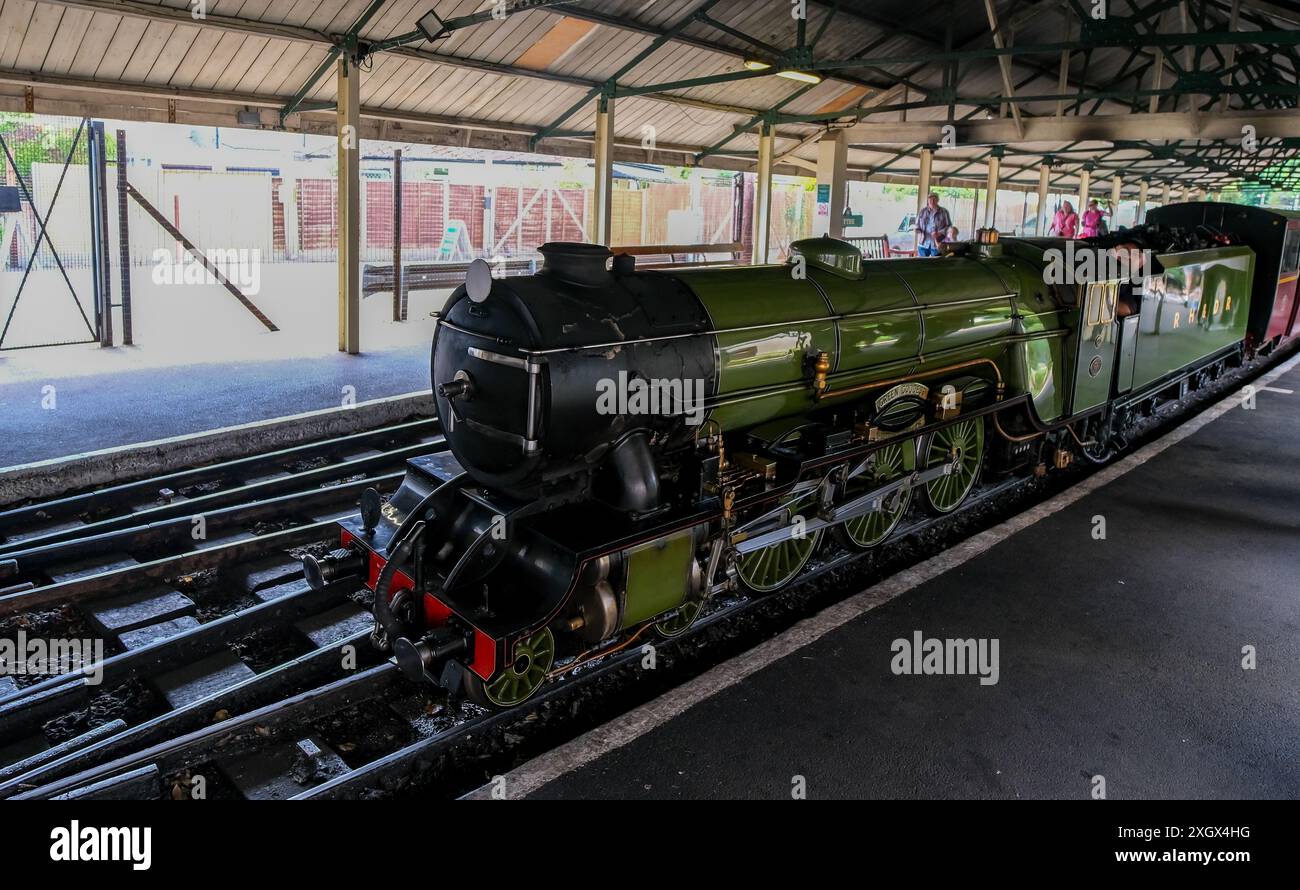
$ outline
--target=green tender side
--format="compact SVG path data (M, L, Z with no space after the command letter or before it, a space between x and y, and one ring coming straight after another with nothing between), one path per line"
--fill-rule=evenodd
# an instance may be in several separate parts
M792 265L692 270L673 273L693 290L706 308L716 334L719 369L719 404L709 415L725 429L743 428L812 409L812 360L822 350L831 357L831 389L891 379L976 359L996 361L1009 394L1031 392L1041 416L1050 421L1062 415L1059 383L1061 314L1051 298L1043 293L1041 270L1030 261L1009 256L863 261L853 246L830 239L810 239L793 245L808 258L805 277L798 278Z
M1232 246L1157 256L1165 271L1143 295L1134 366L1133 386L1136 390L1239 341L1246 335L1255 256L1247 246Z
M626 629L680 605L691 588L690 578L692 566L694 531L689 529L627 551L628 576L621 628Z

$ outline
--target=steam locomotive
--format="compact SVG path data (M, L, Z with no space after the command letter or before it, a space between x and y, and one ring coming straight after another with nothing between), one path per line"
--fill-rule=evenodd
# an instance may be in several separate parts
M540 273L495 281L486 265L476 262L437 320L430 371L448 450L410 460L401 487L387 500L367 490L359 514L341 522L341 548L306 565L314 584L355 576L374 592L375 644L392 652L403 671L489 707L517 706L555 676L641 639L681 635L721 591L769 594L793 582L822 545L864 550L885 543L914 502L936 515L958 510L985 473L1044 473L1082 459L1109 460L1136 419L1295 333L1294 303L1275 300L1277 281L1294 271L1296 219L1269 227L1278 250L1168 209L1169 220L1091 242L999 238L991 231L937 259L865 260L853 245L826 237L798 241L787 264L663 271L638 270L633 258L593 244L547 243ZM1105 257L1130 256L1138 267L1073 280L1061 257L1085 248Z

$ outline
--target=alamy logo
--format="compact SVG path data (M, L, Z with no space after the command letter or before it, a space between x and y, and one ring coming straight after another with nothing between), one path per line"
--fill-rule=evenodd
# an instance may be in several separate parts
M1127 280L1135 286L1141 285L1153 266L1153 256L1151 250L1094 248L1085 246L1076 247L1074 241L1067 241L1064 249L1050 248L1044 251L1044 258L1047 262L1043 275L1044 283L1052 285L1075 285L1104 281Z
M896 675L979 675L981 685L996 685L999 678L999 639L949 639L925 638L922 631L916 629L911 640L904 638L895 639L890 646L894 656L891 661L891 670Z
M133 827L129 828L81 826L77 820L73 820L67 828L60 827L51 830L50 858L56 862L102 861L131 862L133 870L140 871L148 870L151 866L151 827Z
M254 296L260 293L261 271L261 249L211 249L204 252L206 265L191 254L185 253L179 258L166 248L157 248L153 254L152 282L156 285L186 285L217 284L221 283L214 270L238 287L247 296Z
M684 415L687 425L698 426L704 421L704 381L700 379L671 379L643 378L631 375L626 371L619 371L617 379L603 378L596 382L596 409L599 414L650 415L673 416Z
M80 671L87 675L89 685L100 685L103 675L104 643L103 639L51 639L29 638L24 630L19 630L14 639L0 639L0 676L51 676Z

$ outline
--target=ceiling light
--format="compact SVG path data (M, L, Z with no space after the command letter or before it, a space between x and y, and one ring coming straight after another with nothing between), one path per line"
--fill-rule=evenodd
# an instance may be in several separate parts
M443 22L435 11L431 10L416 21L416 27L427 41L435 41L446 33Z
M819 84L822 80L821 76L814 73L793 69L783 69L776 72L778 76L793 80L811 84Z
M770 63L757 59L745 59L743 63L745 68L751 71L759 71L766 70L772 67Z

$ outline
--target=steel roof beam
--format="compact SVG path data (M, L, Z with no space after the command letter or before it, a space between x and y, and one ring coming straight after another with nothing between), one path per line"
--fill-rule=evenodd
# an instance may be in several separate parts
M80 9L149 21L165 22L180 26L210 28L225 32L311 45L333 52L346 44L347 35L211 12L199 23L192 18L189 8L175 8L134 0L34 0L38 3ZM547 81L586 89L598 86L603 82L574 76L522 68L500 63L427 51L407 46L399 46L383 50L387 54L438 65L480 71L503 76ZM680 96L655 96L652 100L741 116L756 113L760 110ZM132 85L123 83L121 88L129 89Z
M954 123L958 145L970 146L1014 143L1131 140L1138 133L1145 139L1184 140L1203 138L1241 139L1243 125L1254 125L1257 137L1300 137L1300 116L1290 110L1275 112L1258 110L1231 112L1210 116L1181 112L1057 118L1051 117L1025 118L1025 137L1018 139L1012 122L1000 119ZM941 128L949 124L942 121L918 123L879 123L861 124L849 129L849 142L894 143L937 143L943 140Z

